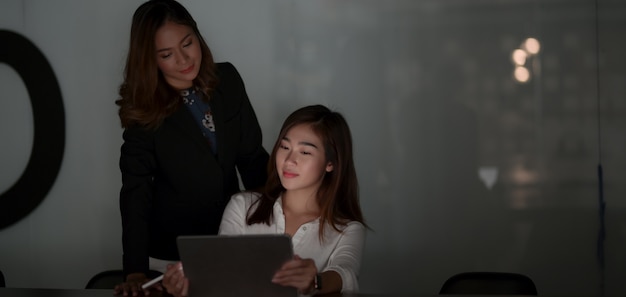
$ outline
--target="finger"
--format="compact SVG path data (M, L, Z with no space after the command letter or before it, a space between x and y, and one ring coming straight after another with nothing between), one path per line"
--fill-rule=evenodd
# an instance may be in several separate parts
M178 275L177 276L176 283L175 287L179 290L177 291L182 291L185 283L185 280Z
M127 296L132 295L132 284L130 283L124 283L122 287L123 292L123 296Z
M292 269L300 267L306 265L301 259L294 259L286 262L281 266L281 270Z
M166 285L167 291L171 293L172 294L179 296L182 294L184 287L184 283L186 279L182 274L183 273L176 273L169 278L169 282Z
M184 272L182 267L182 263L179 262L171 266L166 272L166 276L174 277L175 278L184 277Z
M167 268L164 274L164 279L165 279L172 275L177 270L174 268L175 264L167 264Z
M294 280L298 280L302 279L306 280L308 279L312 280L315 275L315 271L307 269L299 268L294 269L288 269L279 271L274 275L273 280L280 281L280 282Z
M303 292L309 289L310 285L310 282L303 279L287 278L285 279L277 280L273 280L273 283L283 286L288 287L292 287L296 288L300 291Z
M139 295L140 287L134 284L132 285L131 286L132 296L137 296Z
M184 280L184 272L182 269L182 265L178 264L172 265L170 266L164 275L163 283L169 291L170 289L174 290L176 287L178 282L180 282L183 278Z
M188 279L185 278L183 281L184 284L183 285L182 296L188 296L189 283Z
M153 288L156 290L161 291L163 291L163 287L161 283L157 283Z
M285 262L281 268L286 269L292 268L309 267L316 270L315 262L311 259L301 259L300 257L296 256L295 255L294 259Z
M280 270L275 273L275 276L282 277L292 275L308 275L314 277L317 272L317 269L313 260L309 259L300 260L299 261L293 260L292 263L285 264Z
M162 281L161 279L161 282L158 282L154 284L147 288L143 289L143 294L147 296L151 294L151 291L163 291L163 287L161 283Z

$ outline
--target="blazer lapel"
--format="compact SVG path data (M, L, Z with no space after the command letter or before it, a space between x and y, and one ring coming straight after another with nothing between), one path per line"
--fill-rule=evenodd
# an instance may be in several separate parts
M224 155L223 146L224 141L221 136L228 132L223 131L224 127L224 120L223 99L224 101L223 95L218 86L211 96L209 103L213 116L216 131L217 147L217 156Z
M184 134L191 138L196 143L204 149L206 149L210 156L212 155L210 147L208 141L202 134L190 111L182 103L179 108L167 119Z

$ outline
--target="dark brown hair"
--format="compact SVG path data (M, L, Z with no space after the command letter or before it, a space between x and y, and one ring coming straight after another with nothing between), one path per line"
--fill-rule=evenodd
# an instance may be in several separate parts
M190 27L198 38L202 53L202 60L198 74L193 83L203 94L208 101L210 92L214 89L218 82L213 58L209 48L201 35L193 18L183 6L174 0L150 0L139 6L134 13L131 26L130 43L124 74L124 80L119 89L120 98L115 102L119 107L119 116L123 127L139 125L154 129L158 127L165 117L173 113L181 105L180 93L166 82L157 65L155 43L155 36L158 29L168 21Z
M317 194L317 202L320 208L320 229L319 238L323 239L325 226L328 222L335 230L340 231L337 225L344 225L351 221L357 221L365 225L359 202L358 185L357 177L353 159L352 144L352 137L346 120L340 113L331 111L327 107L320 105L312 105L298 109L286 118L273 148L268 166L268 179L261 197L257 200L258 206L254 212L248 213L247 224L263 223L270 224L273 212L273 205L278 198L285 190L281 183L276 166L276 157L281 141L292 127L303 124L309 125L314 132L321 140L324 146L326 161L333 164L333 170L325 174Z

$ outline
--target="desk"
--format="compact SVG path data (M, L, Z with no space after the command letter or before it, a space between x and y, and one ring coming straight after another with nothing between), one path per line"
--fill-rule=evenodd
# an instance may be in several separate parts
M94 289L86 290L54 289L42 289L20 288L0 288L0 297L47 297L45 296L54 297L113 297L113 290L100 290Z
M0 297L113 297L113 290L87 289L44 289L22 288L0 288ZM334 294L330 295L322 295L326 297L429 297L431 296L417 295L397 295L375 294ZM159 294L151 294L150 297L158 297ZM481 297L479 296L472 296L475 297Z
M21 288L0 288L0 297L113 297L113 290L89 289L43 289ZM507 297L506 295L434 295L414 294L410 295L392 294L331 294L327 295L322 295L319 297L455 297L453 296L462 297ZM160 294L151 294L150 297L161 297ZM510 297L514 297L516 296L507 295Z

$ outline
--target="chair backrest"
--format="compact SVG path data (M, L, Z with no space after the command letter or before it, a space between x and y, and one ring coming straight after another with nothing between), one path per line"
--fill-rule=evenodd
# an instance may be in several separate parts
M4 275L3 274L1 270L0 272L0 287L4 287L6 286L5 281Z
M452 276L444 283L439 294L476 294L491 295L495 294L504 295L537 295L537 290L533 281L527 276L519 273L499 272L464 272Z
M88 289L112 289L118 284L124 281L124 273L121 269L119 270L108 270L98 273L91 278L88 282L85 288ZM148 274L148 278L154 278L161 274L160 272L156 271L150 270Z

